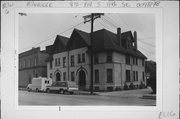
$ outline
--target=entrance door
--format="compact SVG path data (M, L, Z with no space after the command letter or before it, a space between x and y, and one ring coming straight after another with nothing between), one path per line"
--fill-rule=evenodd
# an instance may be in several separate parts
M86 82L86 76L84 71L82 69L79 73L79 90L85 90Z
M60 77L61 79L60 74L58 71L56 74L56 81L60 81L61 80Z

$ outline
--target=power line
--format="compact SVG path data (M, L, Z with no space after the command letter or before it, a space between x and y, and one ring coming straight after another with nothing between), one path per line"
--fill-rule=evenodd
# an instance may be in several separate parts
M107 25L107 27L102 23L100 23L102 22L97 19L98 23L105 28L108 28L110 31L111 27L110 29Z
M145 44L149 46L154 48L155 46L146 42L142 41L140 41L140 42Z
M62 34L72 29L73 28L78 26L84 23L85 22L81 22L71 27L64 31L58 34ZM52 36L51 34L51 37L47 39L33 45L34 46L41 44L49 40L50 40L56 36L54 33ZM24 50L28 48L31 48L33 46L31 46L27 47L20 50ZM55 35L55 36L54 37L54 35Z
M117 26L113 24L104 17L102 17L102 21L103 20L110 25L115 28L117 28Z

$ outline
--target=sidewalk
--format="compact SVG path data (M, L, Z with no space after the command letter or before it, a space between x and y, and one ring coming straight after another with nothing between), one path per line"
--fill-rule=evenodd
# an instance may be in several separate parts
M154 94L150 94L152 91L152 89L148 88L144 89L142 89L128 90L117 91L107 92L93 92L93 95L105 96L120 97L125 97L123 98L127 97L130 98L128 97L133 97L145 99L156 99L156 95ZM76 95L91 95L90 92L91 91L78 91L73 93ZM22 89L18 89L20 90L27 91L26 88L20 88Z
M130 90L117 91L109 92L97 92L97 95L109 96L113 96L126 97L141 97L145 94L149 94L153 91L151 89L147 88L146 89L142 89Z

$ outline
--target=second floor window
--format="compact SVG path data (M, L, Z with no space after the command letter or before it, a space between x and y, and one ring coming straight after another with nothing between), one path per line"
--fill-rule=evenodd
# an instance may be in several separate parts
M63 57L63 67L66 67L66 57Z
M60 58L58 58L58 66L60 66Z
M52 69L52 61L50 61L50 69Z
M145 62L143 58L142 61L142 66L144 66Z
M71 66L74 66L74 55L72 55L71 58Z
M85 60L85 53L83 53L82 56L82 61L84 64Z
M57 66L57 57L55 60L55 66Z
M107 52L107 62L112 62L112 52Z
M128 55L126 55L126 64L130 65L130 56Z
M99 63L99 59L97 54L95 55L94 56L94 64L98 64Z
M81 56L82 55L78 54L78 63L81 63Z
M136 61L136 65L138 65L138 58L136 56L136 60L134 61Z

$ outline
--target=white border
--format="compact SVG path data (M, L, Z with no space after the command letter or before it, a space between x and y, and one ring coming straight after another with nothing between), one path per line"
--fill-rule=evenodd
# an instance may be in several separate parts
M71 111L69 110L77 111L81 110L82 111L96 110L103 111L110 111L114 110L127 111L155 111L162 110L162 105L163 101L162 96L163 92L162 91L162 66L163 61L162 56L162 43L163 45L162 36L162 8L127 8L78 8L48 8L44 9L38 8L17 8L15 11L15 51L16 49L17 53L15 56L15 66L16 64L15 73L15 106L16 110L55 110L59 111L59 106L19 106L18 103L18 16L17 16L19 12L32 13L90 13L94 12L109 13L133 13L137 14L144 13L151 13L155 15L155 19L156 41L156 52L157 72L157 93L156 106L61 106L61 111Z

